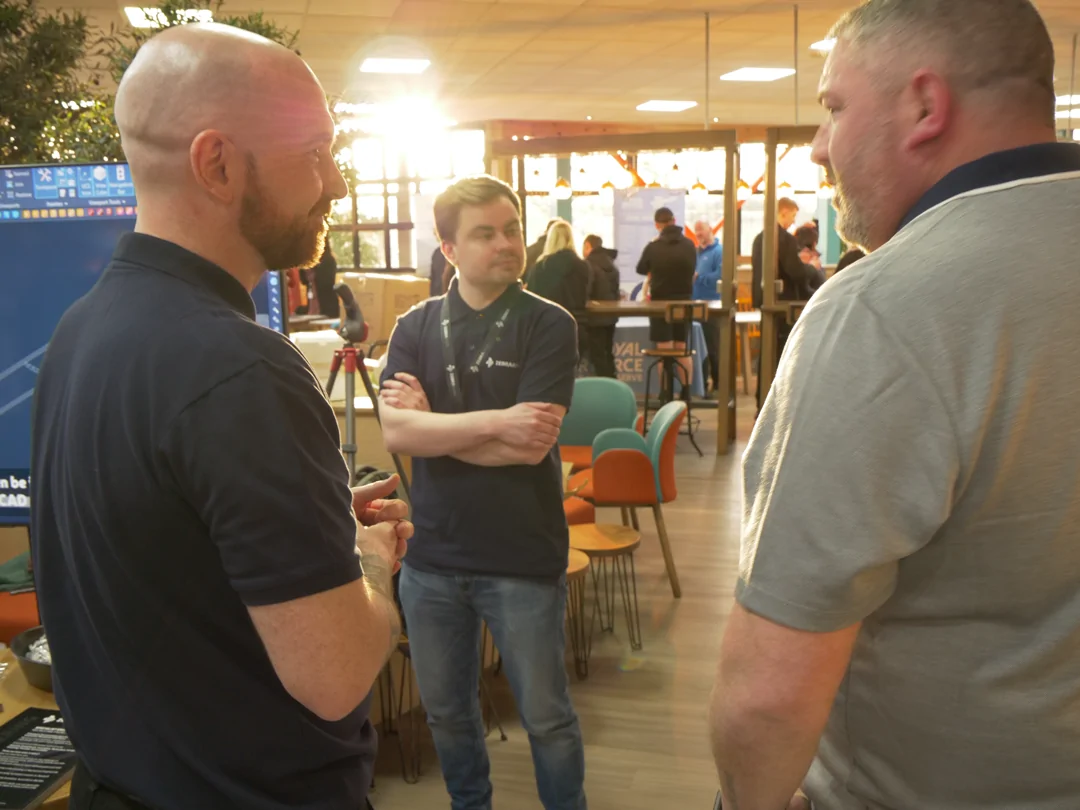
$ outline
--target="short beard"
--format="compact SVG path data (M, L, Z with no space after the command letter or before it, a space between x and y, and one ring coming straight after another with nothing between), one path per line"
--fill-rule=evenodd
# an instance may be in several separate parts
M864 216L867 212L854 209L847 198L843 196L838 187L833 205L837 213L836 231L846 245L858 247L868 253L871 249L871 226L869 220Z
M330 211L332 201L324 197L308 214L292 217L284 216L260 185L254 157L247 155L249 185L243 195L239 225L241 235L260 254L267 270L304 269L312 267L319 261L325 247L327 228L325 217ZM318 228L312 226L312 217L321 216Z

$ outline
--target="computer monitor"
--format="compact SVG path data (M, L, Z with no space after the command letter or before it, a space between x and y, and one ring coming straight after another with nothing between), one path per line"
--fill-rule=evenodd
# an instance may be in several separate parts
M0 166L0 525L26 525L29 521L30 426L32 398L38 369L49 341L63 313L92 287L110 260L120 236L133 229L138 209L134 189L126 163ZM286 326L280 273L267 273L253 293L259 323L285 333Z

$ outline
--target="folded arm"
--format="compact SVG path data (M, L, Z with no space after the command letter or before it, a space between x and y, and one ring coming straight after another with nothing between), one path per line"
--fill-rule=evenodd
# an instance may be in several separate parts
M541 403L520 403L510 408L459 414L433 413L419 379L410 374L399 373L384 382L380 397L384 439L389 450L421 457L449 456L480 466L534 465L540 463L556 442L565 407Z
M499 428L499 411L480 411L457 414L432 413L398 406L384 394L380 394L381 418L385 444L388 451L423 458L450 456L479 446L497 437Z

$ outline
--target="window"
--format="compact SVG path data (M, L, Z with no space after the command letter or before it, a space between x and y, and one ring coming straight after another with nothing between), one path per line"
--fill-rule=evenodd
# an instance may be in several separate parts
M435 197L456 178L482 173L484 169L485 140L483 130L437 130L426 134L423 139L403 139L393 134L359 136L340 153L340 158L351 163L356 175L349 197L335 203L332 213L330 242L340 270L376 270L384 272L412 272L416 269L427 270L435 242L431 210Z

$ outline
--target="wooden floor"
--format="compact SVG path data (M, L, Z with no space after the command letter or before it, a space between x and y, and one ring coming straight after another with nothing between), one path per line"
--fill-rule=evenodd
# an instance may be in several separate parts
M677 459L678 500L664 508L683 592L681 600L672 599L651 514L641 510L643 543L636 556L638 592L644 645L642 652L630 653L620 608L613 633L594 633L589 679L580 682L571 674L571 693L580 718L585 744L587 793L590 810L711 810L717 784L707 739L706 713L720 637L732 604L737 565L741 509L740 458L751 428L752 398L739 399L739 440L727 457L714 454L716 411L703 411L698 443L706 453L700 459L685 436L680 438ZM504 678L496 680L495 698L509 740L501 742L494 728L488 739L495 795L494 806L499 810L536 810L541 807L536 794L529 746ZM450 807L427 730L420 783L409 786L402 779L396 744L388 739L380 753L372 802L378 810L424 810ZM597 521L619 523L618 510L600 510Z

